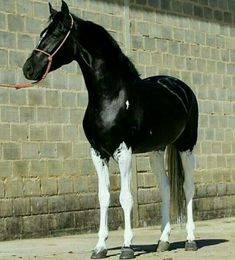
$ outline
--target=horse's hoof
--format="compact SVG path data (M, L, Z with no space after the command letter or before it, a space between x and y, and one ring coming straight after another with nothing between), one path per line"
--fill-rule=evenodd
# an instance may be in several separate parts
M121 249L121 253L119 259L131 259L135 258L134 254L134 250L132 248L128 247L124 247Z
M100 250L94 249L91 256L91 259L101 259L106 258L107 252L108 252L107 249L102 249Z
M168 251L170 246L170 243L167 241L159 241L157 248L157 252L161 252Z
M196 251L198 248L196 242L197 241L186 241L185 246L185 250L188 251Z

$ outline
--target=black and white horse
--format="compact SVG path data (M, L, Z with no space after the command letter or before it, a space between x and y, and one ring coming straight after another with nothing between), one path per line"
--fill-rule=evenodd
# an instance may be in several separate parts
M162 231L158 246L158 251L163 251L169 249L170 221L169 212L171 196L181 211L184 198L180 191L184 191L186 203L187 219L186 229L187 233L186 250L196 250L192 204L194 193L194 160L193 151L197 138L198 116L198 106L195 96L190 88L184 83L176 78L168 76L157 76L141 79L133 64L123 53L115 41L104 28L92 22L83 20L70 13L69 9L66 3L62 1L61 11L54 10L50 4L50 24L43 30L39 44L24 64L23 71L26 78L32 80L39 80L44 74L46 70L52 71L76 59L82 71L88 92L88 103L83 122L84 130L87 138L91 145L91 156L98 175L100 211L100 226L98 236L98 241L91 258L104 258L107 253L106 241L108 237L108 209L110 200L108 164L109 158L113 157L119 165L121 180L120 203L123 209L125 222L124 243L120 257L122 259L134 258L134 252L131 246L133 235L131 225L131 213L133 202L130 188L131 184L131 170L132 154L147 152L151 152L151 166L158 178L160 194L162 201ZM168 164L168 173L166 174L164 163L164 154L167 150ZM48 70L48 58L53 52L53 59ZM61 43L66 36L66 40L61 46Z

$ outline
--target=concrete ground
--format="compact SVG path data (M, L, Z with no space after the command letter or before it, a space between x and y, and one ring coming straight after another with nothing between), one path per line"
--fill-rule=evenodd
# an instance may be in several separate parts
M134 229L134 239L133 244L135 247L135 255L137 259L182 260L192 260L197 259L204 260L210 258L214 260L235 259L235 218L226 218L207 221L196 222L196 238L199 248L196 252L184 251L185 229L178 225L172 225L171 246L171 250L163 253L156 253L155 250L157 241L160 235L160 230L159 226ZM28 260L48 260L52 259L59 260L83 260L90 259L91 251L97 241L97 234L85 234L83 235L77 235L49 238L20 240L12 241L0 242L0 260L15 260L19 259ZM108 243L108 259L119 259L120 247L123 241L123 230L110 232Z

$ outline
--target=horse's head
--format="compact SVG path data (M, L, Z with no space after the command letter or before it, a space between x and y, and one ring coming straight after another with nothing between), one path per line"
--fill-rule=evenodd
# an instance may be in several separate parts
M51 4L49 4L50 16L50 22L48 26L41 32L40 37L39 43L30 56L26 61L23 67L23 72L26 78L32 80L39 80L46 76L48 72L55 70L63 65L71 62L74 58L74 46L72 38L71 33L73 29L73 18L66 3L62 1L61 11L57 11L52 8Z
M138 74L134 67L122 53L121 50L116 42L106 30L101 26L89 21L85 21L71 14L66 3L62 0L61 10L57 11L52 8L51 4L49 4L50 15L49 24L41 33L41 37L39 43L25 63L23 67L24 74L27 79L39 81L39 80L44 79L49 72L55 70L63 65L70 63L72 60L76 60L79 64L83 72L87 77L89 74L89 82L90 80L90 72L93 73L95 78L101 78L111 70L115 73L120 72L120 68L124 62L124 64L128 63L128 67L134 75L134 77L138 77Z

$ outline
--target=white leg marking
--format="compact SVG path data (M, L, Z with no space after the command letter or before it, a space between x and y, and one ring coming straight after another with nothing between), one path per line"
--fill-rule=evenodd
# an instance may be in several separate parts
M102 250L102 249L106 249L106 241L108 237L108 210L110 198L109 187L109 174L107 165L105 160L103 160L97 152L92 148L91 151L91 157L92 159L98 175L98 185L99 189L98 193L100 206L100 224L98 236L99 237L98 242L95 249L98 252Z
M195 227L195 226L193 218L193 211L192 202L195 190L194 181L194 172L195 162L193 153L189 151L184 152L180 153L185 174L184 189L186 199L187 215L187 222L186 226L187 234L187 240L190 241L194 241L195 239L194 233Z
M152 170L157 176L157 177L159 184L159 188L160 194L162 201L162 222L161 229L162 233L160 239L160 240L165 242L169 241L169 237L171 229L170 222L169 210L170 208L170 189L168 176L166 174L164 164L164 153L163 151L159 151L157 152L153 152L150 157L150 161L152 169Z
M125 227L124 236L124 247L130 247L132 241L133 235L132 229L131 226L131 212L133 204L133 199L132 199L130 183L131 183L131 170L132 154L132 150L130 147L129 150L124 142L123 142L115 152L114 155L114 159L118 162L120 171L121 179L121 190L119 199L124 212Z

